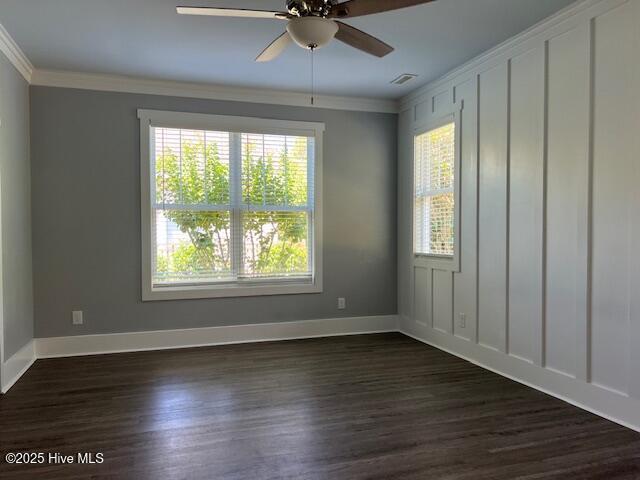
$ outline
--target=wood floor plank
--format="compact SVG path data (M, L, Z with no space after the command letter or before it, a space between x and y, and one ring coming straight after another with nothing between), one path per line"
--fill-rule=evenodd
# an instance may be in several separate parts
M632 431L399 334L384 334L41 360L0 400L0 448L3 457L9 452L103 453L105 463L90 465L10 465L0 460L1 479L332 479L444 479L448 480L515 479L640 479L640 434Z

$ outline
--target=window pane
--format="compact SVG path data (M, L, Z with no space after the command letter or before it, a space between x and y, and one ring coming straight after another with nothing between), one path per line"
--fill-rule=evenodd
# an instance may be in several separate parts
M307 206L309 196L308 187L308 143L312 140L305 137L253 134L242 134L242 183L243 201L250 205L291 206Z
M220 281L232 277L230 251L230 238L231 232L230 215L228 211L204 212L168 210L157 210L155 217L155 227L154 234L156 247L153 277L153 284L172 283L194 283Z
M161 128L155 128L156 202L160 204L187 205L200 205L205 204L228 205L230 201L229 168L230 135L226 132Z
M430 131L415 138L415 156L414 163L415 192L414 215L415 249L416 253L447 255L454 255L454 223L455 207L454 203L455 133L455 124L452 123Z
M153 143L152 176L152 284L159 287L183 284L198 284L219 282L240 283L244 280L301 277L311 277L314 193L313 185L315 141L313 137L245 133L160 127L151 127Z
M306 275L310 275L308 246L309 242L308 227L310 216L308 212L282 212L267 211L263 212L243 212L244 248L243 265L244 269L243 276L250 277L280 277Z
M453 255L454 251L454 221L454 197L453 193L426 197L426 214L429 219L429 252L433 254L446 255Z
M450 124L427 133L425 137L427 162L429 166L429 178L431 186L430 190L440 190L453 188L454 150L454 145L455 141L454 134L454 124Z

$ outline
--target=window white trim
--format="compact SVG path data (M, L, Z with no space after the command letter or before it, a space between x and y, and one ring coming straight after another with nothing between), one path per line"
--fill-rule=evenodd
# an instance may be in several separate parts
M415 266L455 272L460 272L460 184L460 180L462 173L460 168L461 152L461 125L460 121L463 105L459 110L418 125L414 128L413 135L412 158L415 163L415 138L421 135L449 124L453 123L455 127L454 183L453 187L454 195L454 255L427 254L415 252L415 189L412 187L412 199L411 206L413 254ZM415 185L414 170L412 168L412 185ZM451 191L447 189L438 192L445 193ZM424 192L428 193L438 193L436 192Z
M141 210L142 293L142 301L254 296L290 294L322 293L322 183L323 133L325 128L324 123L291 121L245 117L225 116L139 109L138 114L140 121L140 134ZM266 134L314 137L314 204L312 238L313 256L309 259L313 274L310 280L280 279L267 282L245 281L242 285L226 283L201 285L183 285L154 287L152 279L152 213L153 209L151 168L153 159L152 137L150 127L166 127Z

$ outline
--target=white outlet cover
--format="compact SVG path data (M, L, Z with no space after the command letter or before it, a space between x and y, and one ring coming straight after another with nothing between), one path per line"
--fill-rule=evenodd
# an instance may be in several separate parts
M82 325L83 323L83 312L81 311L73 311L72 314L72 321L73 325Z

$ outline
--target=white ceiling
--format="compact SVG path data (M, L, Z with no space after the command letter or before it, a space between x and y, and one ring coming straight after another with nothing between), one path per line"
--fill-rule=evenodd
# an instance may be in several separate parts
M257 64L253 60L262 49L284 30L284 21L181 16L175 13L175 4L282 10L285 2L279 0L1 0L0 5L0 21L36 68L110 74L236 86L305 91L309 88L310 66L308 52L292 45L281 58L266 64ZM397 50L383 59L372 57L336 41L316 53L316 86L318 93L379 98L398 98L531 26L568 5L575 0L438 0L434 3L398 11L354 19L347 22L393 45ZM390 80L403 73L418 73L420 78L402 87L390 85Z

